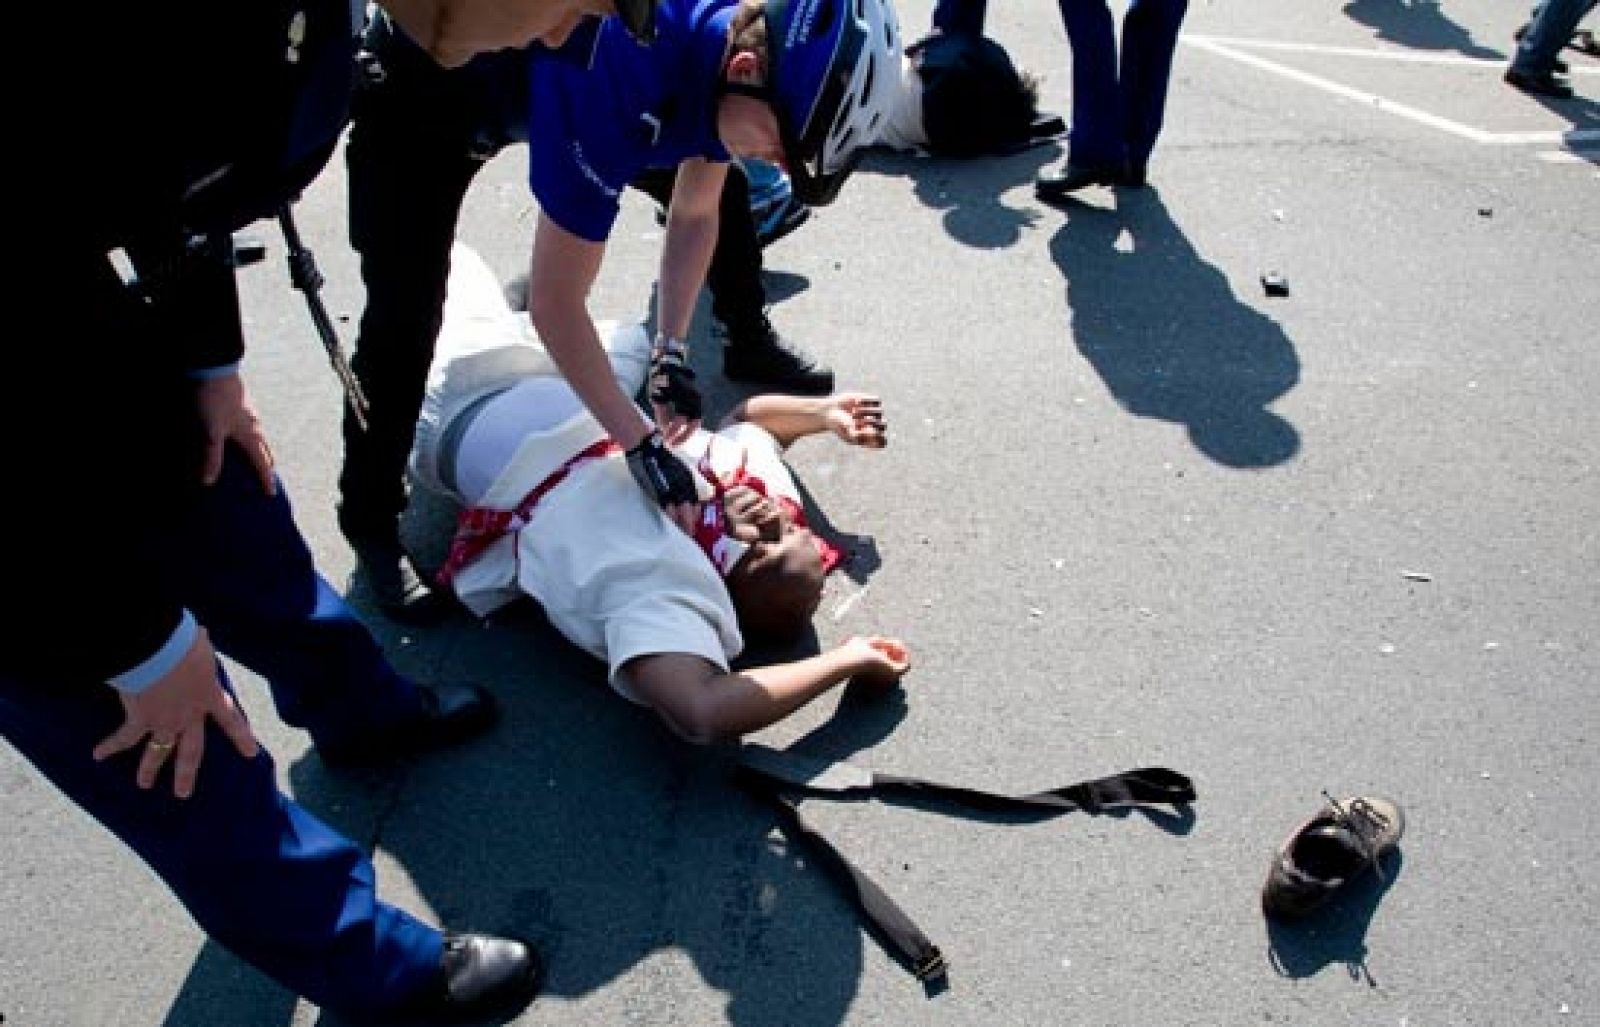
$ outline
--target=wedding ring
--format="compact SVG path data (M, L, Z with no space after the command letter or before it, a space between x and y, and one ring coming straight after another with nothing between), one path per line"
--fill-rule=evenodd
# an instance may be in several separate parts
M146 743L149 748L159 752L165 752L174 748L175 742L163 742L151 738Z

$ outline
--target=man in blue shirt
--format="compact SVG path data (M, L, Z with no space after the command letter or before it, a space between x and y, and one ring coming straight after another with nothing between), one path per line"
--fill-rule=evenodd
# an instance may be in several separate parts
M761 310L760 256L742 174L728 174L730 157L772 159L830 199L879 124L899 61L898 31L886 0L868 0L858 11L840 0L663 0L655 14L655 41L645 48L608 21L586 24L562 48L484 55L450 76L431 71L393 26L376 23L368 41L378 73L357 102L349 149L352 242L361 253L368 298L353 362L370 404L368 430L347 417L339 519L386 612L402 619L431 619L445 609L398 544L398 520L405 507L405 462L441 315L450 246L464 190L485 160L511 141L530 143L530 185L541 209L529 277L529 316L574 388L629 456L646 492L680 519L691 516L693 489L664 446L698 418L698 402L682 346L700 287L710 280L715 313L730 332L723 370L731 378L807 392L828 391L833 376L781 347ZM625 189L632 184L670 202L659 284L660 365L653 390L672 430L664 438L615 383L585 306Z

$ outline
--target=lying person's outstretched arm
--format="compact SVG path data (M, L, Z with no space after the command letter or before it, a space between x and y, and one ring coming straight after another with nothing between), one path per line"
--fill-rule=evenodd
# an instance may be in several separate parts
M675 733L696 745L735 739L773 724L836 685L854 679L875 690L886 691L895 687L909 668L909 654L901 641L876 636L852 638L834 649L802 660L726 673L702 657L677 653L654 654L633 659L623 668L639 698L652 706Z
M879 397L873 394L858 392L841 392L827 397L808 397L774 394L767 394L751 397L730 412L722 421L723 427L740 422L750 422L766 430L786 449L796 439L830 430L847 443L872 448L883 448L887 443L887 427Z

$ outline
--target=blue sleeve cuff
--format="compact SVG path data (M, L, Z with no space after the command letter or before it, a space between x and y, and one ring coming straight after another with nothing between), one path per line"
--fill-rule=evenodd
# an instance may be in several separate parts
M189 611L185 610L179 624L164 645L153 655L135 667L110 679L109 683L123 693L130 695L140 694L174 669L197 639L198 625Z
M193 380L200 381L210 381L237 374L240 366L238 362L207 368L193 369L188 372L188 376Z

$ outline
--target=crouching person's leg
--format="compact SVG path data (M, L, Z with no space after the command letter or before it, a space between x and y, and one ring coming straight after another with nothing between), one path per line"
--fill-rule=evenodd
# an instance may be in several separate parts
M214 725L208 731L206 753L193 796L174 798L166 772L146 791L135 784L138 749L97 763L90 752L123 718L115 693L103 684L44 682L4 671L0 676L0 733L62 792L130 847L170 888L211 938L299 995L324 1008L359 1017L427 1016L447 1020L482 1016L488 1009L521 1008L536 994L540 972L535 954L521 943L488 937L446 935L376 896L374 866L363 851L277 790L272 760L264 750L253 758L242 757ZM111 942L136 948L138 938Z

